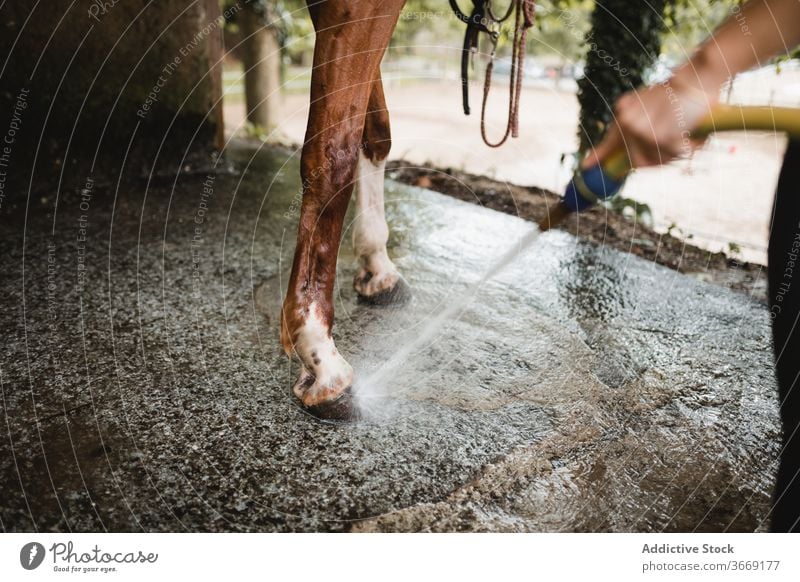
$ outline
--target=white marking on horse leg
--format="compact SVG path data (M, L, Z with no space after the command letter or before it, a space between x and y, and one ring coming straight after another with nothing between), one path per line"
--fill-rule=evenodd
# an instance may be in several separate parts
M296 396L307 406L334 399L351 386L354 374L351 366L338 351L330 334L330 329L326 326L316 303L311 303L308 314L298 333L293 347L303 367L300 377L293 389Z
M389 232L384 213L384 183L385 159L374 162L360 152L357 169L358 181L356 203L356 215L353 233L353 246L361 268L354 281L355 289L360 295L370 297L393 288L401 276L387 254L386 246Z

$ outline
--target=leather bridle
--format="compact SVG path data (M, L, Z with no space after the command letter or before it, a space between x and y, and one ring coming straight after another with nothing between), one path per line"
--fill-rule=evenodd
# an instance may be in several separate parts
M498 147L504 143L510 135L515 138L518 136L518 121L520 96L522 84L525 49L528 29L533 26L535 14L535 0L510 0L508 8L502 17L497 17L492 8L492 0L473 0L473 9L468 17L461 9L456 0L449 0L452 9L457 18L466 24L461 63L462 102L465 115L470 115L469 96L469 69L472 56L478 49L479 36L481 32L488 34L492 46L484 83L483 101L481 111L481 134L484 141L489 147ZM498 142L490 142L486 134L485 121L486 106L491 85L494 58L499 38L499 29L501 24L510 18L512 13L516 14L511 59L508 120L505 133Z

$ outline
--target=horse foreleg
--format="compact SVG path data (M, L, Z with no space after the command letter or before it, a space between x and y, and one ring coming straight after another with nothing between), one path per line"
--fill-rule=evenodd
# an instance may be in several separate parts
M317 33L311 87L311 104L307 131L301 158L301 175L304 191L292 271L282 313L281 340L286 352L297 357L302 367L300 377L294 386L294 393L308 407L336 399L353 383L353 369L336 348L332 335L334 315L333 298L337 258L345 212L352 192L371 89L403 2L395 0L381 3L345 3L331 2L315 5L312 15Z

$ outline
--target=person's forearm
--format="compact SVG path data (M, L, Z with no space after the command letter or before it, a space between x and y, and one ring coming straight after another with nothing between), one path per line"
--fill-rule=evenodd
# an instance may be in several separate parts
M764 63L771 58L786 53L800 43L800 0L752 0L733 13L687 62L675 71L673 80L701 90L707 94L713 95L725 81L739 73Z

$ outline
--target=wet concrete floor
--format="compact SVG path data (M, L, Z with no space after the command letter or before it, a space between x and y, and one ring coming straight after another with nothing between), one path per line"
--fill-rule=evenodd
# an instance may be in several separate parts
M118 183L110 182L59 192L58 213L53 215L55 193L8 211L0 248L3 348L0 358L3 434L0 444L0 525L4 530L111 531L748 531L765 529L778 451L779 432L767 309L747 297L557 231L546 234L495 280L487 283L459 315L366 402L365 420L348 426L323 425L298 407L289 390L296 371L278 347L278 313L293 251L299 181L296 156L238 148L230 157L238 171ZM355 264L350 243L350 215L339 262L335 338L360 375L374 371L532 226L528 222L423 190L388 182L387 212L392 230L389 252L414 290L414 300L400 308L359 305L351 285Z

